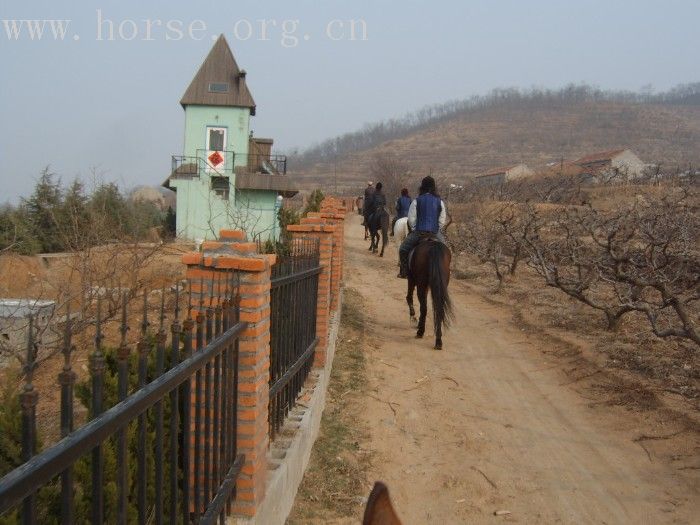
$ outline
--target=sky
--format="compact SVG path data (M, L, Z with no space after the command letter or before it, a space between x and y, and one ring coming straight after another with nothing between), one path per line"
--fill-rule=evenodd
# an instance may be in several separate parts
M218 35L224 33L241 68L248 70L247 81L258 107L251 126L257 136L274 137L276 149L290 152L376 121L399 116L426 105L485 93L496 87L555 87L584 82L606 89L638 89L650 85L659 92L681 83L698 81L700 0L579 0L572 2L561 0L319 0L85 1L1 0L0 13L0 202L14 202L30 193L41 170L47 165L67 183L77 177L90 184L96 172L102 180L116 181L124 188L159 184L167 177L171 155L182 153L185 115L178 102ZM26 20L45 21L42 37L30 32Z

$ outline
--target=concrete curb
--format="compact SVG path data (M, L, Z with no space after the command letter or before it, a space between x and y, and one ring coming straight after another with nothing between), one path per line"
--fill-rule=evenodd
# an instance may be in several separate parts
M308 407L297 406L290 414L279 436L271 446L268 456L269 465L266 495L253 519L229 517L228 523L246 525L283 525L292 509L297 492L309 461L313 445L318 435L326 398L327 387L330 379L342 311L342 290L341 288L338 310L331 318L329 329L326 365L321 369L312 369L310 376L310 384L305 389L306 393L310 393L310 400L305 403Z

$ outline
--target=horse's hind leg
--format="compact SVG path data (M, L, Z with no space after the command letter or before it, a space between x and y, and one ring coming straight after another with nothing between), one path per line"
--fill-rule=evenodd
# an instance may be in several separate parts
M408 289L406 299L409 309L410 321L413 323L417 323L417 320L414 307L413 298L415 286L413 281L409 276L408 285Z
M427 286L423 285L419 285L417 293L419 302L420 314L418 322L416 337L418 338L422 338L425 332L425 328L427 312Z
M382 246L381 248L380 257L383 257L386 245L387 245L388 241L388 234L387 229L388 225L385 225L382 229Z
M434 349L438 350L442 350L443 346L442 345L442 337L441 339L442 331L442 323L440 322L439 321L435 327L435 336L436 336Z

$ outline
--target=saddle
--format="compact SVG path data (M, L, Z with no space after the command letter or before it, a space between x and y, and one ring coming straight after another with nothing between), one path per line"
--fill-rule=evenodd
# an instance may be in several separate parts
M440 239L438 238L437 234L436 234L432 232L419 232L420 239L418 244L421 244L425 242L436 242L441 243Z
M429 242L433 242L443 244L436 234L432 232L419 232L420 239L418 243L409 253L408 261L408 265L409 271L412 266L412 262L415 250L422 244Z

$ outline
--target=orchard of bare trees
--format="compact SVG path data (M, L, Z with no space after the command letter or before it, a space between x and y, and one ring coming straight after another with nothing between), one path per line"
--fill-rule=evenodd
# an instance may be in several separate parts
M569 298L599 312L609 331L617 331L624 320L632 315L659 339L676 338L700 347L700 197L697 186L690 181L668 180L651 184L647 180L631 184L586 186L573 177L557 176L507 183L498 187L483 188L472 186L465 188L451 208L456 223L448 234L455 251L473 256L493 270L499 291L526 268L541 284L558 290Z

